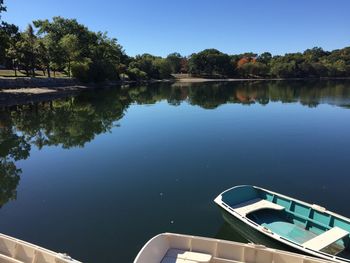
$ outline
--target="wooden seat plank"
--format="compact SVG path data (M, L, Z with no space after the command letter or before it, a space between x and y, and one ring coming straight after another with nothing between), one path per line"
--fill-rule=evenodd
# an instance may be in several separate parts
M245 216L250 213L259 210L264 209L268 209L281 210L285 209L283 206L273 203L267 200L263 199L256 198L232 207L234 211L235 211L240 214L240 215Z
M304 243L303 244L304 247L318 251L330 245L340 239L350 234L349 233L349 232L338 227L333 227L333 228L311 239Z

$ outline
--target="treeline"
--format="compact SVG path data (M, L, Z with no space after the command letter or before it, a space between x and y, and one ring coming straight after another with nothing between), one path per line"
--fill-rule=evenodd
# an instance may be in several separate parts
M200 76L221 77L256 78L296 78L319 77L350 77L350 47L348 47L330 52L326 51L318 47L306 50L302 53L290 53L283 56L273 56L268 51L261 54L251 53L247 53L236 55L229 55L221 52L215 49L208 49L190 56L188 60L189 72Z
M207 49L198 53L194 53L187 57L174 53L170 54L165 58L148 54L139 55L132 57L126 55L122 47L115 38L110 38L106 33L90 31L87 27L79 23L74 19L67 19L60 17L55 17L51 20L37 20L32 22L25 31L19 31L18 27L1 20L1 12L7 11L2 0L0 0L0 64L9 69L13 69L16 76L18 70L24 71L27 76L35 76L37 70L42 70L44 75L50 77L59 71L85 82L97 82L107 80L135 80L164 79L171 78L172 74L185 73L195 76L213 78L281 78L334 77L350 77L350 47L329 52L317 47L307 50L302 53L292 53L281 56L273 56L268 52L260 54L250 53L235 55L226 54L214 49Z

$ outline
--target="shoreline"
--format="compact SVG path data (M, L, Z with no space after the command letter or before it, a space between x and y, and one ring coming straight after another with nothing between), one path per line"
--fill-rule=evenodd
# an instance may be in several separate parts
M68 86L64 87L48 87L26 88L20 88L0 89L0 108L9 107L19 105L30 104L53 100L67 97L79 94L80 92L91 89L93 88L82 86Z
M175 80L175 82L199 83L202 82L241 82L262 81L298 81L319 80L350 80L350 77L337 77L339 78L333 77L312 78L254 78L256 79L250 78L223 78L219 79L205 78L192 78L188 77L190 78L180 78Z
M328 80L350 80L350 78L293 78L283 79L279 78L271 79L235 79L231 78L227 79L217 79L195 78L187 78L168 79L160 80L134 81L119 81L107 82L99 84L89 83L91 84L83 84L79 83L73 79L64 79L63 83L60 83L60 79L46 79L45 81L39 80L39 84L50 84L42 86L38 85L37 79L28 78L22 83L31 84L24 87L18 86L17 87L8 85L2 86L4 82L2 77L0 80L0 107L2 108L25 104L29 104L53 100L67 97L79 94L81 92L89 90L108 88L125 85L149 84L156 83L177 83L182 84L213 82L242 82L265 81L289 81ZM52 86L53 84L67 84L65 85ZM12 79L10 83L16 83L16 80Z

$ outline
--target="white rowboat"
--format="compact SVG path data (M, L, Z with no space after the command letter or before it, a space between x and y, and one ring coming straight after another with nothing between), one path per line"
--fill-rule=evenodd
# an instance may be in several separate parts
M146 243L137 256L133 263L221 263L306 263L324 263L328 262L321 259L279 250L268 248L262 245L246 244L209 238L169 233L164 233L154 237Z
M57 253L35 245L0 233L0 262L3 263L81 263L73 259L65 254Z

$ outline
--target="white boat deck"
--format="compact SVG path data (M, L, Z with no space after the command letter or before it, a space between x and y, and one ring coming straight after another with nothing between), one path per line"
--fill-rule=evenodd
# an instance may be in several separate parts
M256 198L242 203L232 207L233 210L239 214L243 216L245 216L250 213L259 210L264 209L268 209L281 210L285 209L283 206L273 203L267 200L263 199Z
M346 236L350 233L338 227L333 227L333 228L323 233L304 243L303 244L304 247L315 250L319 251L335 242L340 239L345 237Z

